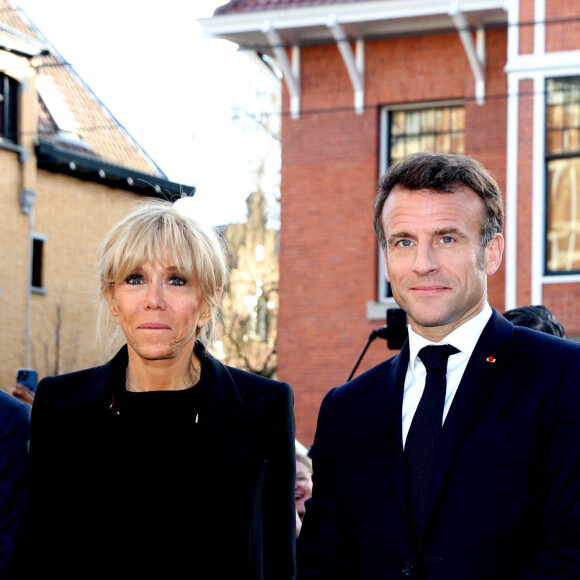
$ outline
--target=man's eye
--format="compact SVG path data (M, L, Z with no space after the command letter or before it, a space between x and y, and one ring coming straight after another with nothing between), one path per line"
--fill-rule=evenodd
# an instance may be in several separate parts
M454 240L454 238L450 236L445 236L441 238L441 243L445 244L449 244L453 242Z
M412 245L412 243L410 240L406 239L401 239L403 240L399 240L396 244L396 246L408 247Z

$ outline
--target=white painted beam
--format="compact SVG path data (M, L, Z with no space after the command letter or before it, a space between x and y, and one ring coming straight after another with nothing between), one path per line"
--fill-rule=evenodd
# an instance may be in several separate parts
M466 18L460 10L456 1L451 6L449 14L457 30L461 40L474 76L476 101L478 105L483 105L485 102L485 31L483 28L478 28L477 35L477 48L467 22Z
M351 44L343 28L337 20L336 15L332 15L328 22L328 26L336 42L349 75L354 92L354 100L355 112L358 114L364 114L364 41L360 40L356 40L356 56L353 52Z
M290 110L292 119L298 119L300 115L300 98L301 94L300 81L300 50L298 45L292 45L292 64L288 58L285 47L278 32L273 27L269 21L264 24L262 31L266 36L271 46L277 61L280 66L290 94Z

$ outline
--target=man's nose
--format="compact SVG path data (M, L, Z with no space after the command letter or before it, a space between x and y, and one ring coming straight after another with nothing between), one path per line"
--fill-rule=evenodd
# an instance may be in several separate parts
M413 266L414 271L420 274L426 274L438 268L438 263L435 250L433 248L430 244L417 244L416 249L415 260Z

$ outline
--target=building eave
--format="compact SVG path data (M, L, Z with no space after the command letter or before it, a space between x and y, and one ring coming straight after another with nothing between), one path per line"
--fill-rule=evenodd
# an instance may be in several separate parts
M47 44L33 37L26 35L7 26L0 24L0 49L14 54L28 58L45 55L49 53L49 48Z
M452 15L458 10L466 16L468 26L475 28L507 25L508 0L464 0L454 2L438 0L374 0L375 1L317 5L313 6L226 14L198 20L207 36L227 40L237 44L243 49L259 51L266 54L274 54L267 35L268 30L273 29L277 31L282 42L287 45L334 42L333 35L328 23L339 23L349 38L365 40L410 34L456 31Z
M365 114L365 45L368 41L405 36L454 33L459 35L474 76L476 102L481 105L485 102L485 30L508 25L508 0L404 0L375 0L363 2L330 3L305 7L285 8L256 11L251 10L217 14L211 18L198 21L208 36L235 42L242 51L263 61L276 77L284 78L288 89L291 117L298 120L301 109L301 82L300 49L308 45L336 43L350 78L354 95L354 109L357 114Z
M37 164L38 168L102 184L113 188L125 190L140 195L168 200L173 202L182 197L192 197L195 193L195 187L181 184L148 174L115 165L96 158L89 157L68 151L58 147L51 143L40 141L36 147Z

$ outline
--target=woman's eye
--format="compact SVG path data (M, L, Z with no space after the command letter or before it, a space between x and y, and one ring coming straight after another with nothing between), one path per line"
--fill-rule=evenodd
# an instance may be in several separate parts
M126 283L131 285L140 284L142 281L142 276L138 274L130 274L125 280Z
M176 285L178 286L183 285L187 282L183 277L175 275L170 278L170 284L172 285Z

